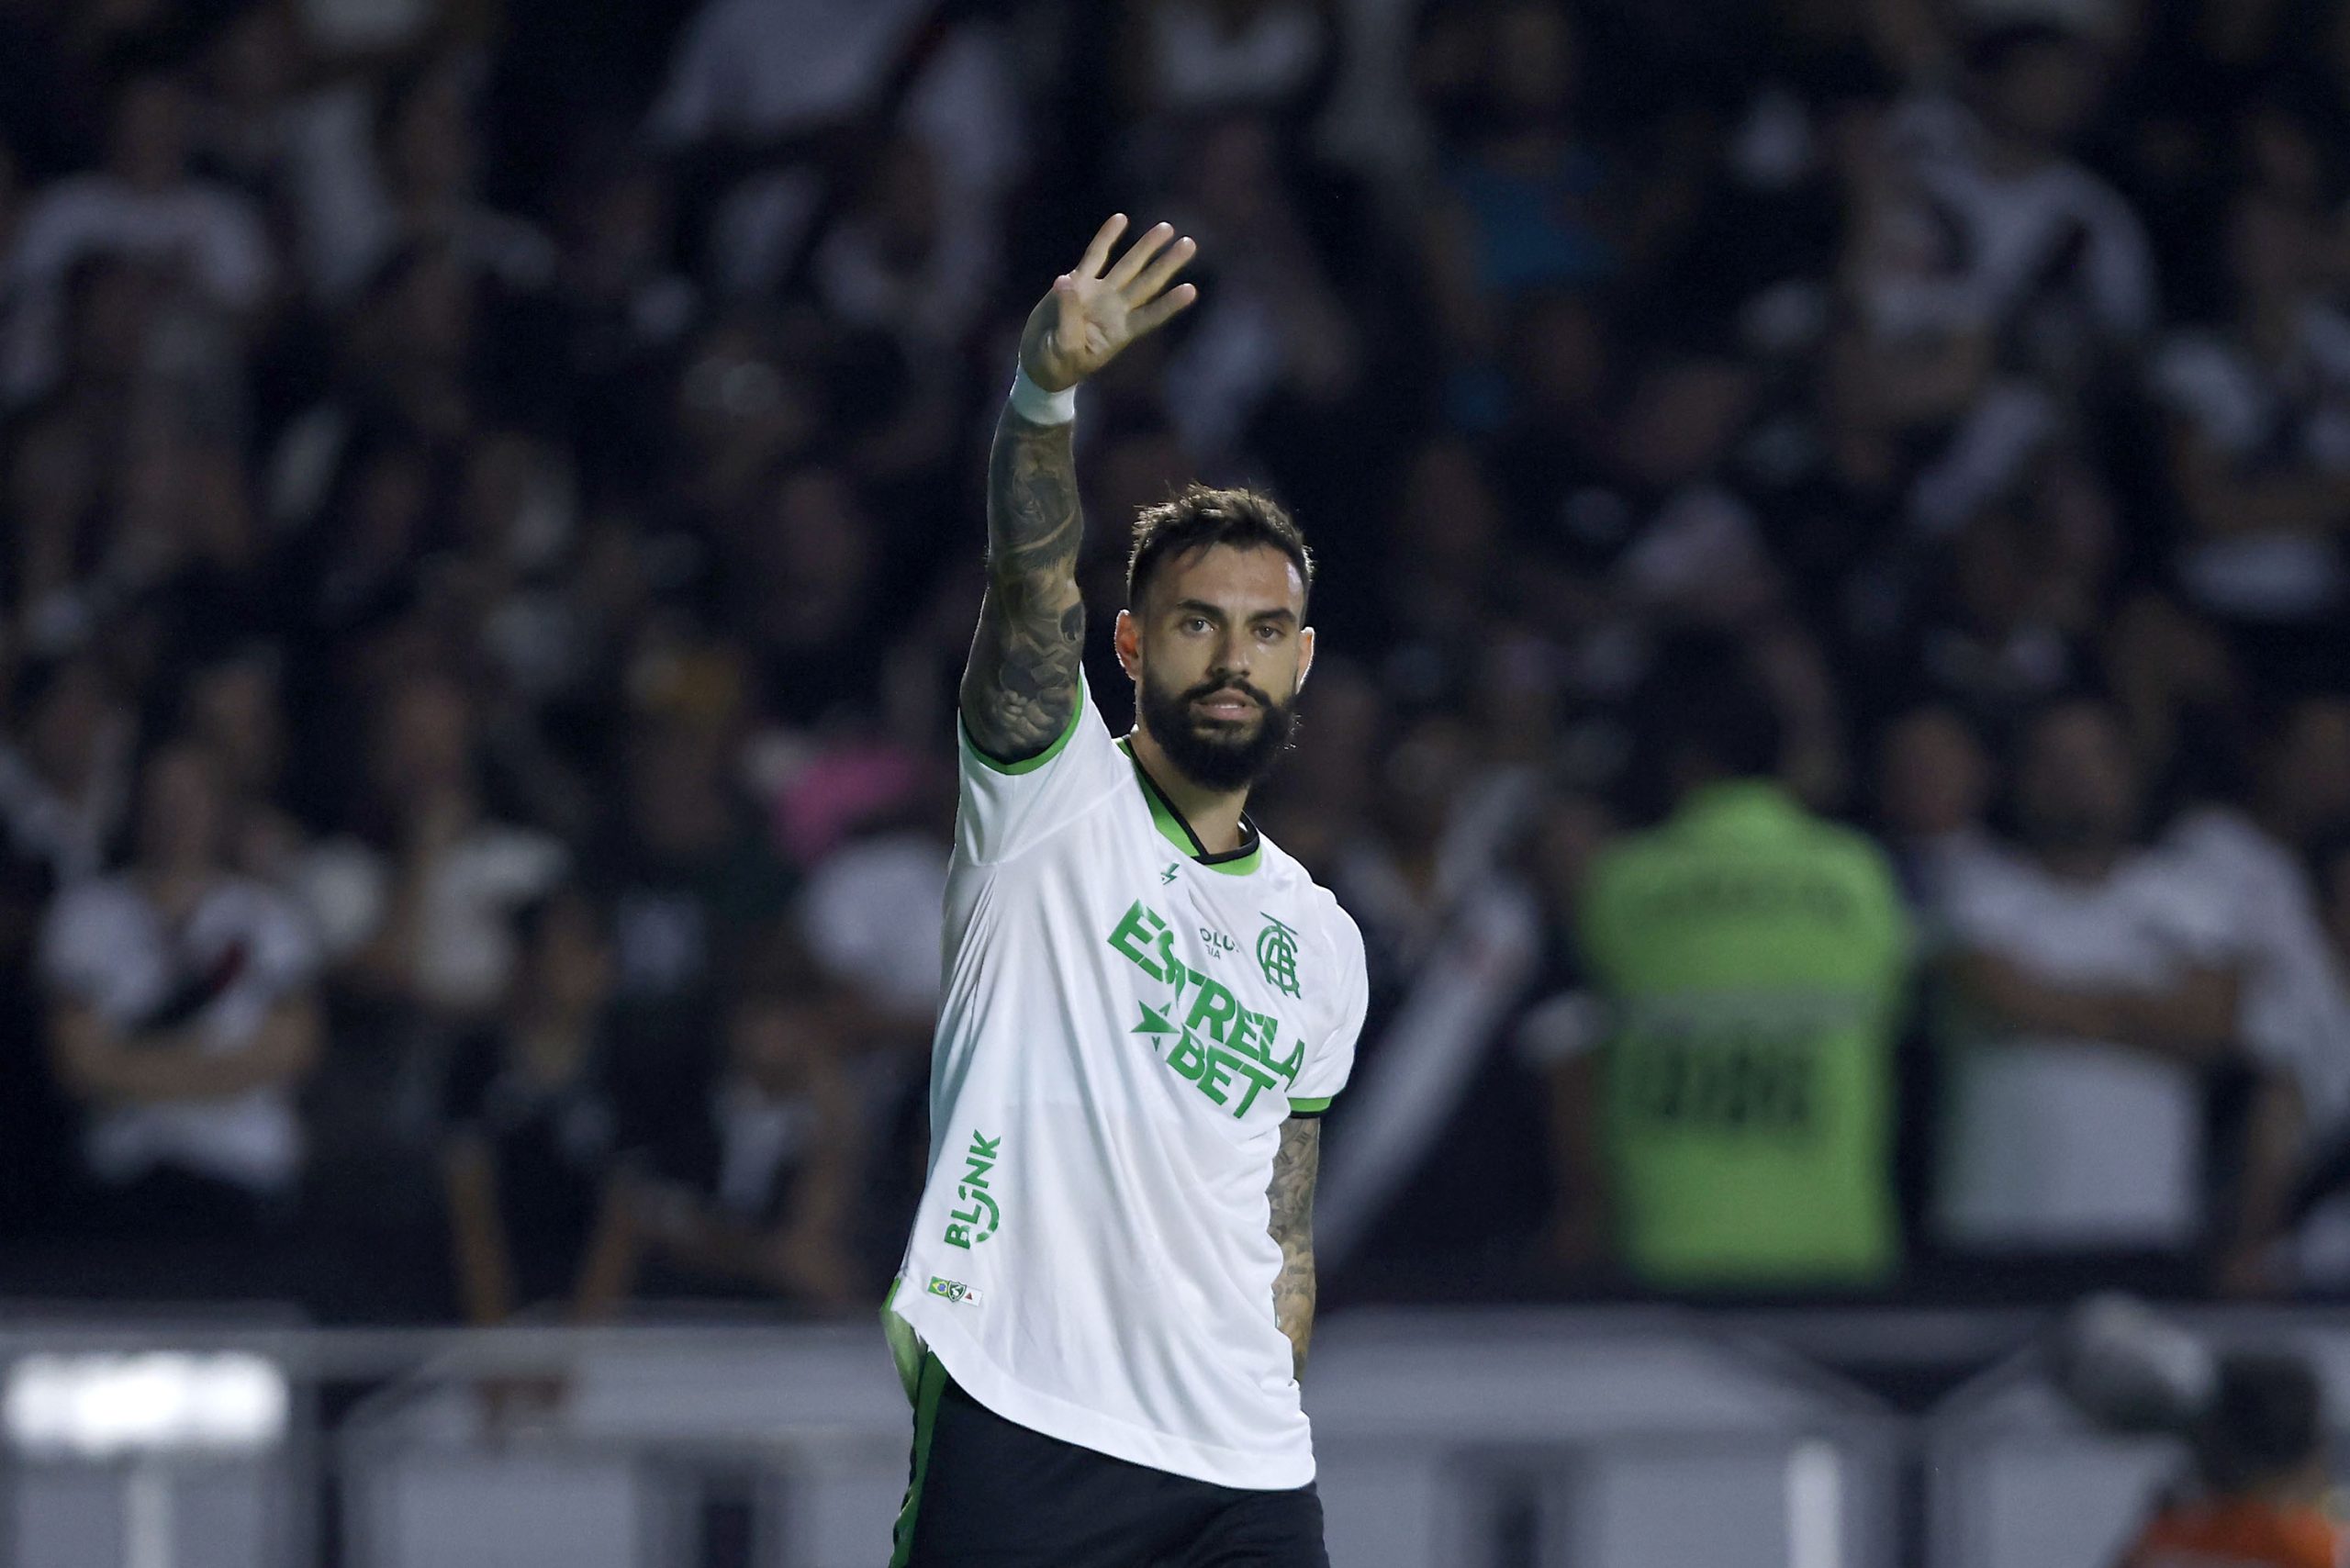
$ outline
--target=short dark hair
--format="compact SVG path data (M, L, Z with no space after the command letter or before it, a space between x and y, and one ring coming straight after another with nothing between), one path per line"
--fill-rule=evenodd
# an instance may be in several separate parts
M1297 570L1309 598L1314 581L1315 559L1301 530L1281 506L1266 495L1242 488L1214 488L1194 482L1167 500L1142 509L1135 521L1127 569L1127 604L1137 608L1150 578L1164 559L1198 548L1217 545L1273 548L1285 554Z
M1644 728L1660 764L1691 753L1731 778L1771 778L1780 771L1785 738L1784 722L1748 648L1727 633L1692 631L1677 633L1658 651L1640 689L1638 724Z
M2223 1495L2239 1493L2288 1477L2317 1456L2324 1440L2323 1393L2316 1372L2305 1358L2288 1351L2239 1350L2221 1356L2215 1393L2190 1436L2201 1477L2208 1488Z

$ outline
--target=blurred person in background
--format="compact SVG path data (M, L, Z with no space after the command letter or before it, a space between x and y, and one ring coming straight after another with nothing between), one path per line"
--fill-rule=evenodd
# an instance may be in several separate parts
M692 1127L700 1122L709 1088L722 1068L726 980L748 953L786 925L799 879L775 850L730 776L733 745L728 732L687 711L656 707L632 716L623 745L621 794L609 836L589 857L588 878L611 910L613 961L612 1072L635 1120L650 1128Z
M1911 908L1922 913L1939 907L1944 866L1953 856L1978 852L1987 834L1987 817L1995 784L1994 765L1979 734L1959 712L1946 705L1930 702L1896 716L1880 730L1875 826L1891 855Z
M1434 199L1421 210L1428 295L1455 382L1450 396L1462 413L1474 417L1505 340L1503 326L1511 305L1536 289L1591 288L1621 267L1627 229L1614 172L1575 123L1579 77L1585 65L1576 22L1561 8L1516 0L1494 4L1426 7L1415 48L1414 84L1439 143Z
M2170 1293L2195 1288L2199 1249L2214 1238L2207 1220L2204 1073L2239 1061L2242 991L2225 902L2189 862L2143 847L2150 804L2117 710L2095 696L2068 693L2040 705L2019 731L2011 794L2016 843L1978 846L1948 859L1938 907L1952 988L1935 1216L1938 1239L1965 1271L1952 1284L2032 1290L2093 1260Z
M1335 865L1334 888L1361 930L1371 972L1380 977L1370 1000L1359 1070L1316 1198L1316 1260L1333 1271L1357 1263L1405 1279L1455 1266L1448 1250L1485 1240L1444 1194L1459 1188L1437 1169L1449 1152L1443 1136L1476 1083L1536 968L1540 950L1539 906L1513 862L1536 791L1529 769L1491 766L1475 728L1448 708L1433 707L1397 722L1374 767L1369 815Z
M501 1018L460 1040L448 1073L442 1164L459 1303L468 1323L494 1326L528 1308L573 1300L582 1282L606 1188L621 1148L621 1115L608 1079L606 1011L611 991L611 951L602 913L575 887L563 887L523 907L514 918L520 954Z
M589 1317L603 1316L631 1299L744 1294L782 1299L805 1311L830 1314L870 1299L878 1271L856 1252L853 1208L865 1149L863 1120L846 1063L854 1014L847 997L788 937L768 942L748 958L724 1011L724 1062L692 1116L644 1133L610 1194L579 1287L578 1310Z
M2326 221L2255 196L2232 205L2219 237L2227 263L2227 315L2220 323L2181 330L2166 343L2152 367L2153 390L2165 414L2167 457L2184 533L2176 568L2190 599L2229 629L2241 655L2271 681L2337 678L2349 646L2340 633L2347 583L2341 536L2350 528L2350 318L2341 308L2327 266L2337 241Z
M1902 1261L1893 1179L1895 1051L1908 998L1912 929L1889 863L1873 842L1807 814L1780 782L1783 728L1757 673L1733 645L1698 640L1668 649L1640 706L1673 811L1662 825L1601 850L1582 891L1576 939L1608 1021L1596 1050L1567 1056L1552 1070L1561 1231L1652 1289L1862 1289L1890 1285Z
M759 689L767 716L794 728L811 728L843 710L865 711L877 699L880 665L873 656L871 628L883 587L881 532L850 475L836 467L811 465L780 472L761 487L735 528L730 554L742 570L729 576L730 622L747 634L759 666Z
M701 245L722 293L747 298L785 281L815 218L824 210L836 146L856 134L882 139L899 129L923 140L938 172L937 191L954 194L949 222L984 238L1002 232L998 207L1025 155L1020 106L1006 43L983 17L937 17L921 0L706 0L678 36L666 80L646 122L652 140L676 160L692 214L709 228Z
M107 161L101 170L69 176L39 191L25 212L8 264L16 286L0 371L0 388L11 403L23 404L50 388L62 374L64 282L81 262L111 257L136 263L162 289L178 330L175 338L150 343L151 352L186 358L191 352L234 365L245 330L266 304L275 272L264 232L251 205L236 191L195 177L189 166L189 95L186 83L169 72L132 75L116 94Z
M29 664L15 672L6 730L0 730L0 1225L56 1230L63 1217L53 1199L71 1163L70 1104L50 1069L38 955L42 922L57 895L100 872L130 794L136 721L96 659L84 657Z
M306 830L291 813L286 791L291 744L280 678L281 659L274 645L257 644L235 650L189 673L183 700L183 729L207 747L220 767L229 795L229 822L225 839L228 862L238 874L297 895L301 856L308 846Z
M314 986L315 946L297 909L264 888L225 868L229 799L217 760L199 745L179 741L153 752L141 772L136 852L124 872L75 886L53 906L41 938L40 969L50 1001L48 1039L56 1079L84 1113L83 1162L100 1227L144 1246L191 1241L249 1246L286 1221L302 1176L306 1147L294 1096L318 1060L323 1040ZM259 1282L239 1275L235 1251L225 1250L178 1288L232 1289Z
M493 810L478 768L474 698L453 676L427 670L403 675L390 682L375 709L368 763L381 836L372 841L345 838L324 846L308 879L345 980L444 1024L476 1023L501 1004L517 955L510 924L513 912L550 890L567 866L565 847L550 836L501 821Z
M68 886L97 872L122 820L131 794L130 768L137 733L136 713L120 700L100 660L88 655L32 665L18 676L8 734L0 736L0 824L5 824L11 857L39 872L50 890Z
M434 1177L440 1143L443 1075L459 1039L488 1024L506 1002L518 958L512 915L555 887L569 861L563 844L502 819L493 808L478 765L474 695L450 676L428 669L386 676L357 732L364 737L358 806L342 811L348 831L322 840L303 855L297 876L329 956L337 1047L312 1096L320 1204L350 1235L383 1231L377 1251L429 1245L442 1210ZM348 688L335 688L335 700L348 702Z
M2073 1310L2046 1348L2046 1366L2057 1388L2089 1422L2121 1439L2169 1438L2188 1450L2188 1462L2162 1486L2116 1558L2116 1568L2336 1568L2350 1552L2350 1540L2333 1509L2325 1388L2318 1363L2295 1350L2264 1348L2217 1349L2125 1297L2099 1296Z
M2120 1560L2119 1568L2335 1568L2350 1551L2350 1542L2333 1509L2333 1483L2325 1423L2323 1392L2315 1369L2306 1359L2294 1353L2238 1351L2221 1359L2212 1402L2189 1436L2194 1459L2190 1473L2158 1500L2145 1524Z
M2350 1233L2337 1222L2303 1226L2298 1240L2280 1249L2295 1175L2323 1149L2350 1135L2350 972L2327 939L2310 855L2316 845L2350 825L2350 700L2315 694L2255 707L2245 721L2251 757L2239 800L2191 808L2169 824L2162 842L2225 906L2232 951L2242 974L2241 1029L2248 1066L2255 1072L2245 1165L2237 1177L2241 1217L2224 1282L2239 1292L2284 1289L2326 1252L2350 1262Z
M2076 157L2104 92L2108 66L2096 41L2058 17L1977 20L1966 46L1967 104L1924 96L1899 111L1894 132L1945 238L1937 291L1995 334L2003 364L2075 388L2113 354L2132 353L2158 307L2150 248L2142 223L2119 193Z
M1119 7L1123 38L1113 50L1123 69L1121 110L1144 126L1243 106L1275 112L1292 129L1307 122L1329 87L1342 42L1340 6L1329 0L1127 0Z

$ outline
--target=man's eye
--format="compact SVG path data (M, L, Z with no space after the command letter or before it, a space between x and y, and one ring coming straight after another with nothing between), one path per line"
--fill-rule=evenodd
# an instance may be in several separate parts
M1267 643L1278 642L1282 636L1285 630L1278 625L1267 624L1258 628L1258 634L1260 641Z
M1208 623L1203 617L1193 616L1186 619L1182 623L1184 630L1204 630L1208 629Z

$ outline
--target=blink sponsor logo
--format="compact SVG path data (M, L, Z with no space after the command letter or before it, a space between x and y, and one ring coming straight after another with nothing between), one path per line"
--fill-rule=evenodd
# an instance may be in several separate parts
M1001 1224L1001 1211L988 1182L989 1174L998 1164L1002 1136L986 1139L975 1129L965 1157L965 1172L956 1190L957 1199L967 1207L951 1211L944 1238L946 1243L967 1249L991 1238Z

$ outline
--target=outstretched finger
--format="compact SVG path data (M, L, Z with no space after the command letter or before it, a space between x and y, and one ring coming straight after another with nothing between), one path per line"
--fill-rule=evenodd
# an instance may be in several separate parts
M1116 213L1105 221L1088 246L1073 275L1089 279L1100 277L1107 263L1112 246L1125 230L1128 220L1124 213Z
M1112 286L1124 291L1143 269L1174 237L1175 231L1171 224L1162 222L1150 229L1125 253L1103 278Z
M1149 268L1121 291L1131 306L1147 303L1160 294L1197 252L1196 242L1188 236L1178 241L1165 251Z
M1196 286L1187 283L1179 286L1159 297L1132 311L1129 319L1132 336L1138 337L1154 330L1193 303L1199 296Z

